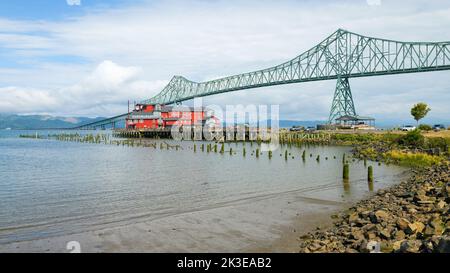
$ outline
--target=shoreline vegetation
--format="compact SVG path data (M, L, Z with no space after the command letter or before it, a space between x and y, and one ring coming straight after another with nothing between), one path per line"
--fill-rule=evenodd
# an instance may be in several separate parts
M333 216L334 226L326 228L320 228L299 238L298 252L308 253L321 252L365 252L376 251L389 253L394 252L450 252L450 149L450 134L446 131L436 136L416 130L407 133L393 132L358 133L354 132L326 132L314 133L315 137L304 137L303 133L282 131L280 135L280 143L286 150L283 158L287 160L294 157L287 149L312 145L340 145L353 147L353 158L349 155L342 159L344 180L349 160L375 161L379 163L394 164L409 167L412 175L409 179L387 189L378 191L375 195L359 202L349 209ZM178 150L182 146L172 146L168 143L157 146L138 135L134 138L122 139L113 139L103 134L95 135L62 134L58 135L49 135L48 138L63 141L69 141L137 147L147 147L164 150L174 149ZM224 154L224 143L213 143L205 144L201 142L195 142L188 148L194 152L212 152ZM256 157L262 156L258 149L262 141L253 141L252 145L256 150ZM294 156L303 160L312 158L312 154L308 156L304 153ZM36 135L23 136L25 138L45 139L46 137ZM371 166L366 166L368 170L368 184L372 178ZM230 155L236 154L236 150L226 149ZM273 156L272 152L268 152L269 159ZM247 151L253 155L255 151ZM245 147L242 152L246 155ZM320 161L319 157L313 159Z

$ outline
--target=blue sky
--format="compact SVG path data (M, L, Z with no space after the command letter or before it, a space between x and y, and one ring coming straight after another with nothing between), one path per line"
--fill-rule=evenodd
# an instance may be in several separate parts
M93 9L108 9L115 8L127 5L132 5L141 2L140 0L80 0L80 5L69 3L76 3L77 0L16 0L12 1L0 1L0 17L19 20L55 20L53 21L63 20L75 16L79 16Z
M272 66L290 59L310 48L337 29L342 28L370 36L409 41L431 41L450 40L450 2L442 0L373 0L321 1L217 0L213 1L197 0L152 1L148 0L81 0L81 5L69 5L67 0L0 1L0 112L101 116L115 115L126 111L127 100L137 101L149 98L159 92L174 75L183 75L195 81L202 81ZM351 80L357 111L362 115L374 116L379 119L398 119L410 121L409 108L418 101L428 102L432 109L429 120L450 121L450 93L449 71L443 72L393 76ZM288 85L223 94L203 99L206 104L280 104L281 118L304 120L327 118L335 85L333 81Z

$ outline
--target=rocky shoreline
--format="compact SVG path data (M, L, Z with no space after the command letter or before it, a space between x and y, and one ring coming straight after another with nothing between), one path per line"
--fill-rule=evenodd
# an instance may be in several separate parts
M351 253L372 252L395 253L450 253L450 167L448 163L420 170L413 170L414 173L410 179L388 189L378 191L376 195L366 200L361 201L346 211L334 216L335 220L334 226L324 229L320 229L300 237L300 253Z

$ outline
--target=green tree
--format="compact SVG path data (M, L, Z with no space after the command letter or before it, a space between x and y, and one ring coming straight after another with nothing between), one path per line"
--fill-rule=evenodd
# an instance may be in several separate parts
M426 103L418 103L414 105L411 110L411 114L417 122L418 125L419 120L425 117L431 109L430 109Z

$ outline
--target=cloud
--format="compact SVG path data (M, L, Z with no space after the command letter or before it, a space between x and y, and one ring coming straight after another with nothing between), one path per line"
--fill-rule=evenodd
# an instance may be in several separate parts
M70 115L86 113L97 115L118 114L122 113L128 99L139 101L150 97L162 88L161 83L167 82L174 75L183 75L192 80L199 81L255 70L275 65L290 59L307 50L340 27L366 35L400 40L435 41L450 39L450 2L437 0L423 1L382 1L380 5L367 5L378 1L220 1L141 1L137 4L113 9L93 9L82 16L68 18L63 21L42 21L36 22L0 19L0 48L4 48L19 62L18 67L0 69L1 87L16 86L21 90L44 90L58 102L67 104L64 111L54 107L54 112ZM381 118L394 115L409 116L407 106L416 98L421 98L435 106L432 111L448 117L450 110L443 105L448 97L442 91L450 88L446 72L436 73L360 79L351 80L356 106L360 113ZM327 118L335 86L335 82L314 82L241 91L205 98L205 102L223 104L243 103L280 104L282 118L315 119ZM52 62L47 59L59 56L74 56L85 61L77 64ZM26 108L52 112L49 106L38 107L39 102ZM12 109L1 107L0 112ZM0 88L0 96L4 96L4 91Z
M121 111L127 112L123 102L138 97L142 97L155 95L158 91L166 85L168 81L144 81L139 78L139 74L142 72L140 68L121 66L111 61L104 61L98 65L92 73L78 83L65 87L57 89L36 89L17 87L8 87L0 88L0 108L3 112L16 113L50 113L65 114L72 113L95 116L99 113L106 116L113 115Z
M81 0L66 0L66 3L70 6L80 6L81 4Z

